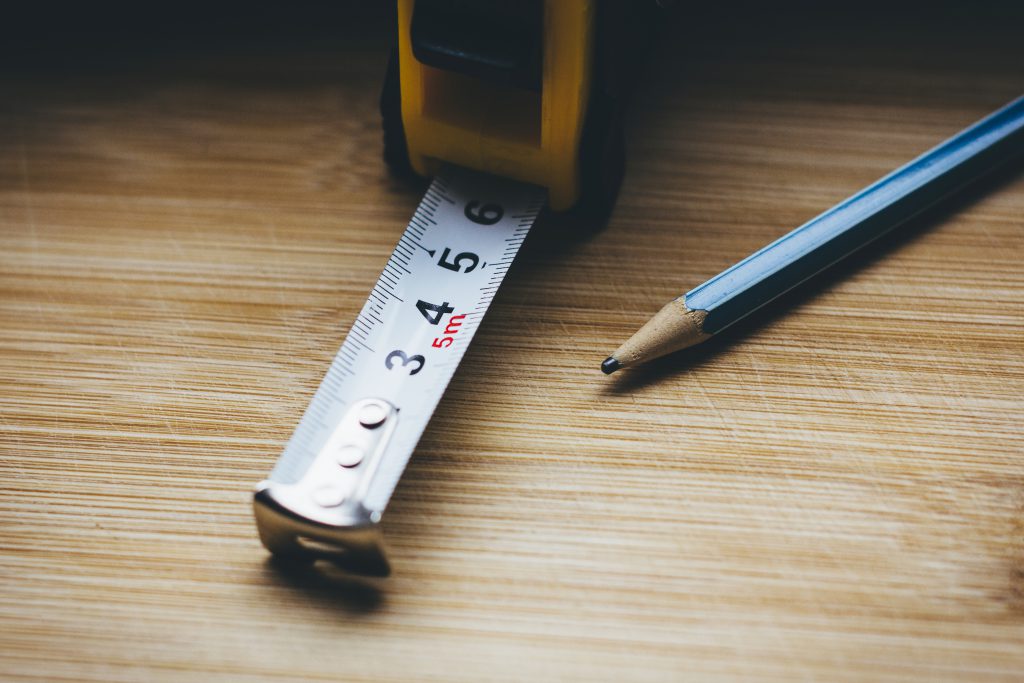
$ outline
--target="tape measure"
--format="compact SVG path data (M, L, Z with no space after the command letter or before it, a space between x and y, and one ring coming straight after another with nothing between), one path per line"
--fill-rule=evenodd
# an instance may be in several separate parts
M269 478L258 485L253 504L263 545L276 554L308 559L327 558L353 572L382 576L390 573L378 523L414 449L547 196L541 188L451 167L433 180Z

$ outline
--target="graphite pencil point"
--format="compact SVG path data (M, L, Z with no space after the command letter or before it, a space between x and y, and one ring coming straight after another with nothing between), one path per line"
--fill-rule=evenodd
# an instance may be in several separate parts
M621 366L618 360L613 357L609 357L604 360L601 366L601 370L606 374L611 374L620 368Z
M707 314L706 311L692 310L686 306L684 297L680 297L667 304L629 339L613 352L609 359L615 361L615 369L626 368L702 342L711 336L703 331L703 322Z

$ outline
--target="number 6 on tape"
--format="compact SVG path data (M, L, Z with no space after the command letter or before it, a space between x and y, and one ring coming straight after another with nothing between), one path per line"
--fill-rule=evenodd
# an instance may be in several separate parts
M420 437L515 256L545 201L540 188L451 168L431 184L269 478L258 485L253 503L261 540L274 554L331 559L348 570L369 575L386 575L390 572L379 527L380 518Z

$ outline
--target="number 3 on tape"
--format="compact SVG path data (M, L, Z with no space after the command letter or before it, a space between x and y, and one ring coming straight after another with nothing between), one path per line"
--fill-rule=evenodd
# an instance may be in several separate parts
M454 168L432 182L269 478L258 485L253 504L263 545L276 554L304 558L329 558L350 571L383 576L390 572L378 523L400 477L435 408L546 198L542 189Z

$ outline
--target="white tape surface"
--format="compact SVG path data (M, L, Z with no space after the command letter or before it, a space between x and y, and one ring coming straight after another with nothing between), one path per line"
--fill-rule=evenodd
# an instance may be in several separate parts
M398 424L363 502L369 510L383 511L413 451L514 258L545 201L545 193L539 188L452 168L431 184L351 329L270 477L273 482L293 483L299 480L329 439L349 404L362 398L381 398L399 408Z

